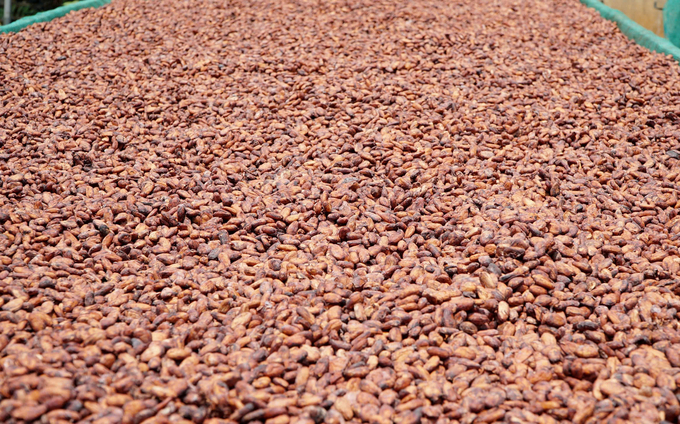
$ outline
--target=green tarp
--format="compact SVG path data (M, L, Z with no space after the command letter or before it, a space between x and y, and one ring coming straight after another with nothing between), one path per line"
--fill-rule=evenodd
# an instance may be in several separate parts
M671 55L675 60L680 62L680 48L676 46L668 40L658 36L633 21L620 11L611 8L596 0L579 0L584 4L595 9L606 19L616 22L620 30L628 37L647 49L661 53Z
M680 0L668 0L665 5L663 10L664 30L665 36L676 46L680 47Z
M72 11L88 8L99 7L111 2L111 0L86 0L71 4L23 18L4 26L0 26L0 33L16 32L28 26L36 23L49 21L59 17L61 17Z

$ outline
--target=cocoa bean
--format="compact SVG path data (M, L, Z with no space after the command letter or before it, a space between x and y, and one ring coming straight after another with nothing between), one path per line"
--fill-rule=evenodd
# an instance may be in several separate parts
M680 338L676 324L680 303L678 115L680 76L672 59L636 47L610 22L573 0L556 0L547 6L507 0L446 3L433 1L227 2L208 0L194 9L177 2L116 0L102 8L81 10L0 38L0 422L265 422L269 424L369 422L555 422L676 421L679 413Z

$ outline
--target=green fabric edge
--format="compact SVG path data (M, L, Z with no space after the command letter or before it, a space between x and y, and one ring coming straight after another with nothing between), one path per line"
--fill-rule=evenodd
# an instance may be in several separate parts
M5 26L0 26L0 33L16 32L28 26L36 23L49 21L63 16L70 12L86 8L94 8L103 6L111 2L111 0L85 0L79 2L64 6L59 7L55 9L38 13L34 15L22 18Z
M680 48L676 46L668 40L658 36L652 32L644 28L632 20L620 11L609 7L597 0L579 0L584 4L589 7L596 9L605 19L615 22L619 28L626 36L647 49L661 53L671 55L676 61L680 62Z

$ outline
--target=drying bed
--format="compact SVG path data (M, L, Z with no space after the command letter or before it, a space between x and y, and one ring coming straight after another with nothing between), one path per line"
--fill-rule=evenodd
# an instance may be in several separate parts
M613 24L576 1L200 1L114 1L108 6L80 11L0 38L0 422L182 423L505 422L573 423L674 422L680 414L679 253L679 67L670 57L652 53L626 39Z

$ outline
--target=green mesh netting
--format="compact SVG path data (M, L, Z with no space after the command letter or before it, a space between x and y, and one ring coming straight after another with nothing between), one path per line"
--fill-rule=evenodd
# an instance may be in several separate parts
M633 21L620 11L613 9L596 0L579 0L584 4L595 9L606 19L616 22L620 30L628 37L647 49L665 54L671 55L675 60L680 61L680 48L675 45L668 40L660 37L648 30ZM669 0L668 4L674 1Z
M99 7L109 3L112 0L85 0L79 2L59 7L55 9L43 12L30 16L22 18L5 26L0 26L0 33L15 32L35 23L50 21L56 18L61 17L72 11L88 8Z
M676 46L680 47L680 0L668 0L665 5L663 10L664 32L667 38Z

